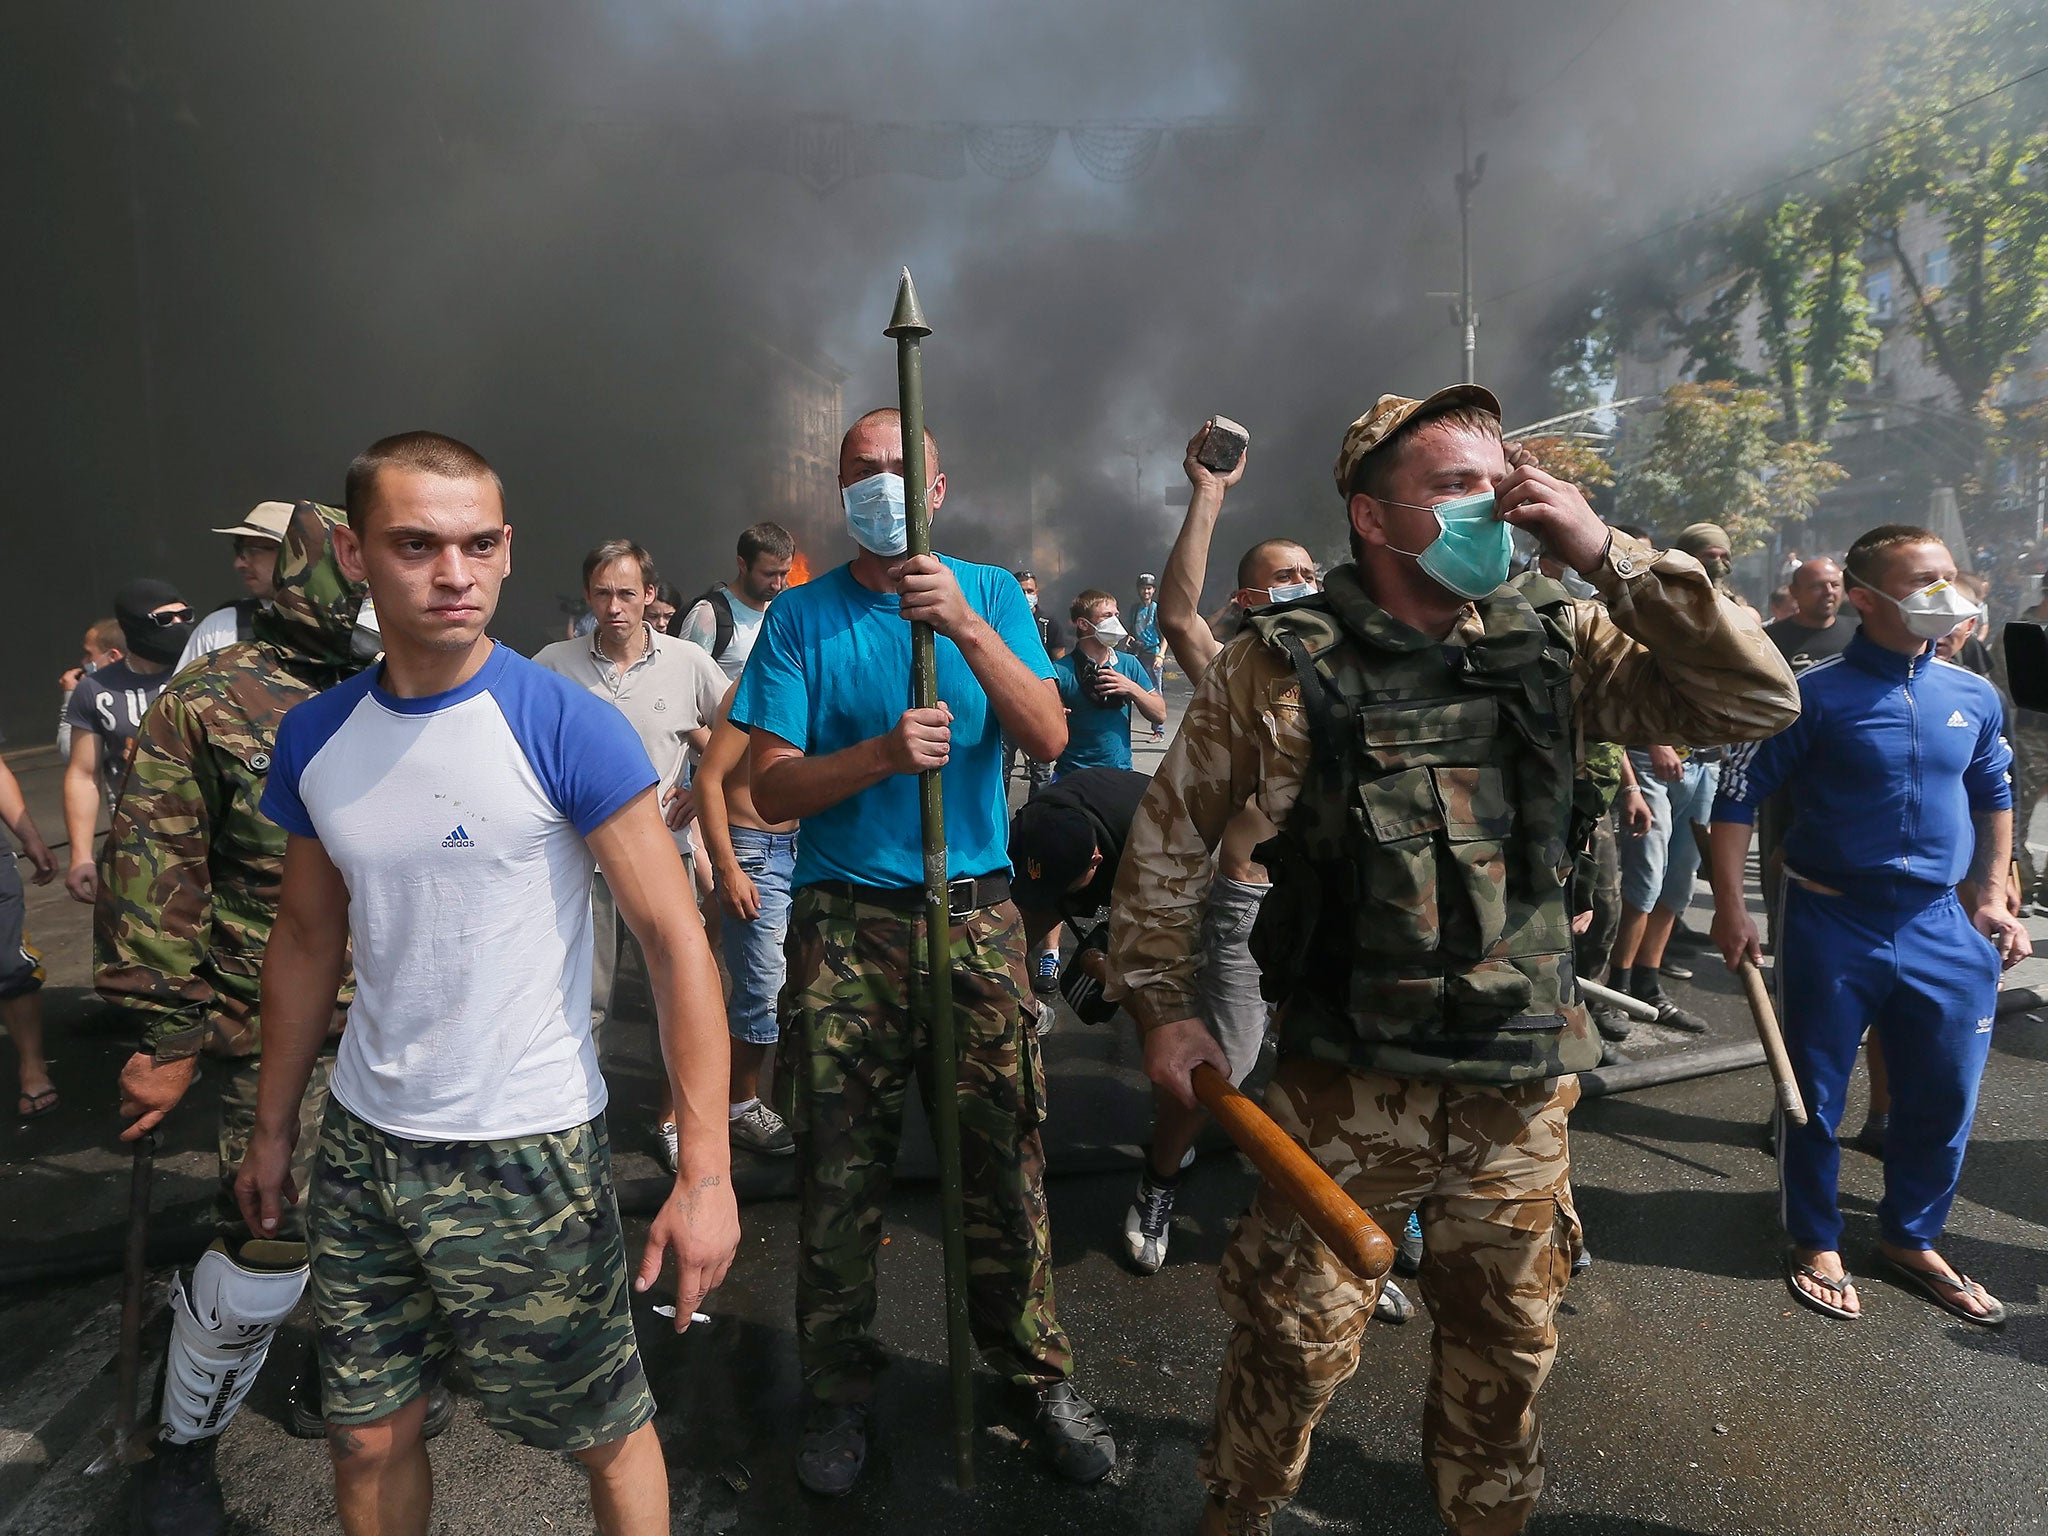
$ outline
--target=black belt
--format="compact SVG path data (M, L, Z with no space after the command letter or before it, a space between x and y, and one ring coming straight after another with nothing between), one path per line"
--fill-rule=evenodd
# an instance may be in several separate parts
M1005 871L979 876L960 877L949 882L946 888L950 917L960 918L1010 899L1010 877ZM923 887L874 887L837 880L813 882L813 889L863 903L911 913L920 912L927 906L927 893Z

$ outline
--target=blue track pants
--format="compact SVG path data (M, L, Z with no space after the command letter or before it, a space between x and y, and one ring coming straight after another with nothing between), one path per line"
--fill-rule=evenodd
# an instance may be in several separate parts
M1889 1070L1892 1104L1884 1156L1885 1194L1878 1210L1883 1241L1909 1249L1931 1249L1939 1238L1955 1195L1989 1048L2001 965L1995 946L1978 933L1952 892L1923 907L1904 909L1823 895L1787 879L1779 965L1779 1000L1786 1046L1811 1119L1804 1128L1780 1121L1781 1220L1793 1244L1806 1249L1839 1250L1843 1226L1837 1199L1839 1149L1836 1137L1859 1044L1866 1027L1876 1031Z

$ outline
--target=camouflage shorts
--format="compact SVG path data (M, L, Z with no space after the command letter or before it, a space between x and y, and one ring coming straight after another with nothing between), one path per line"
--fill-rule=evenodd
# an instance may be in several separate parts
M608 1138L602 1117L568 1131L498 1141L422 1143L384 1133L330 1099L312 1186L308 1229L325 1417L336 1424L364 1424L396 1412L423 1391L427 1366L460 1350L483 1415L501 1430L538 1449L575 1451L617 1441L653 1418L655 1407L636 1347L623 1239L609 1172Z

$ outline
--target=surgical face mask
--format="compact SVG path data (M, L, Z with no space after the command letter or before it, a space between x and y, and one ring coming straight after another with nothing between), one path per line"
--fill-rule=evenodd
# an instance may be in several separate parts
M1313 582L1298 582L1277 584L1267 588L1267 597L1269 604L1280 604L1313 594L1317 590Z
M1869 588L1899 608L1911 633L1924 640L1938 640L1944 638L1963 622L1977 616L1980 611L1976 603L1951 581L1940 580L1899 600L1875 587Z
M848 532L862 548L881 556L901 556L907 550L907 516L905 483L901 476L886 471L865 478L842 490Z
M1423 572L1451 593L1471 600L1484 597L1499 587L1509 574L1513 552L1512 527L1495 516L1496 496L1489 491L1426 506L1394 502L1385 503L1434 513L1440 529L1437 538L1420 551L1408 551L1389 545L1395 552L1416 558Z
M1103 644L1113 647L1127 637L1127 632L1114 614L1092 623L1093 637Z

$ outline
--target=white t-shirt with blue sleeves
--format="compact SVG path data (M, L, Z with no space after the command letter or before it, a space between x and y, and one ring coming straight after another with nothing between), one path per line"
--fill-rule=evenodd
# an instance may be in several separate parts
M318 839L347 884L356 992L333 1072L331 1093L351 1113L386 1132L414 1140L479 1142L558 1132L594 1119L608 1100L589 1026L592 862L584 837L657 780L646 753L623 714L574 684L498 645L473 679L440 695L404 700L377 687L378 667L294 708L281 721L261 808L288 833Z

